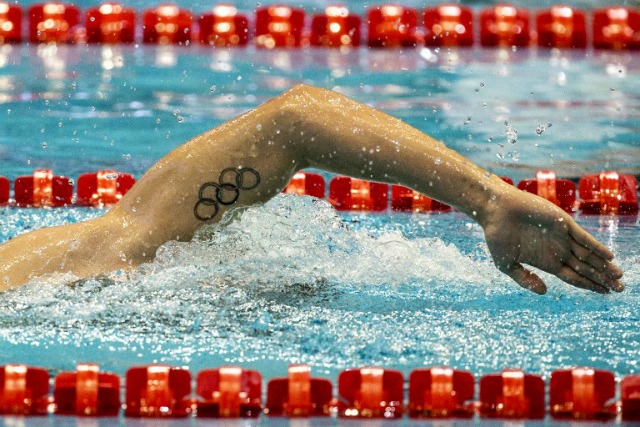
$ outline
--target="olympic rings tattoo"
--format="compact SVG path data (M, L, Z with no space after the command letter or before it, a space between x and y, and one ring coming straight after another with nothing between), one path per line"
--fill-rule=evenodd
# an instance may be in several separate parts
M240 194L240 190L248 191L257 187L260 183L260 175L255 169L247 167L239 168L230 167L223 170L220 174L218 182L206 182L200 188L198 195L198 200L194 208L194 214L197 219L201 221L207 221L213 219L217 214L219 210L219 205L227 206L236 203ZM202 213L204 209L208 213Z

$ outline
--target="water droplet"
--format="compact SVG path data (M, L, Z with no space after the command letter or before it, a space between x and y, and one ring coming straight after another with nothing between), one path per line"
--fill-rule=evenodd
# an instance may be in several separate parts
M256 130L259 131L263 130L262 129L262 125L261 124L257 124L256 126Z
M217 88L216 85L212 85L209 89L211 93L212 93L216 92Z
M126 259L126 254L122 251L119 252L119 257L121 261L126 262L127 258Z
M44 140L41 144L42 148L45 149L46 149L48 145L46 141L45 143Z
M434 160L434 163L439 165L440 163L441 165L441 159L440 157L436 157Z
M376 146L375 148L375 152L379 152L381 151L381 147L380 146Z
M511 144L515 144L517 141L517 130L507 121L505 121L505 126L507 126L507 133L506 131L507 141Z

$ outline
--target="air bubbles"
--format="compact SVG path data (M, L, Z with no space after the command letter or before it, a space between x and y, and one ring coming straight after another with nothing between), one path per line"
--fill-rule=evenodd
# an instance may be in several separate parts
M182 123L184 122L184 118L181 114L180 110L179 109L175 109L177 110L174 110L173 114L176 119L178 123Z

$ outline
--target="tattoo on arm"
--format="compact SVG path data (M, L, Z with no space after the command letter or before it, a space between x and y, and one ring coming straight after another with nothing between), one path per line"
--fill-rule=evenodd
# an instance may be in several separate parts
M198 200L194 207L194 214L197 219L201 221L207 221L212 219L217 215L220 205L225 206L231 205L237 202L241 190L247 191L256 188L260 182L260 174L254 169L249 167L237 168L230 167L223 170L220 174L218 182L206 182L200 188L198 196Z

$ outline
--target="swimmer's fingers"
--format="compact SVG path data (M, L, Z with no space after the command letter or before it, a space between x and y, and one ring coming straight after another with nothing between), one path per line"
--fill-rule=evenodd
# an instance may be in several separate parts
M531 271L525 268L519 263L515 263L505 266L500 266L500 270L510 277L522 287L539 295L546 294L547 288L543 280L537 275Z
M556 275L557 277L570 284L576 287L584 289L603 294L609 293L609 288L593 281L579 272L576 272L573 268L568 265L564 265L561 269Z
M612 260L614 256L612 252L603 244L601 243L585 230L581 227L574 223L573 223L569 230L569 234L574 241L581 245L589 251L602 258L608 261Z
M577 257L573 256L567 260L566 265L578 275L583 277L606 289L608 291L612 290L618 292L624 291L624 285L616 278L610 277L607 273L600 270L587 263L580 260Z
M608 277L612 279L619 279L623 276L623 272L619 267L609 260L601 257L590 251L583 246L573 240L571 243L571 251L577 259L585 263L606 275Z

